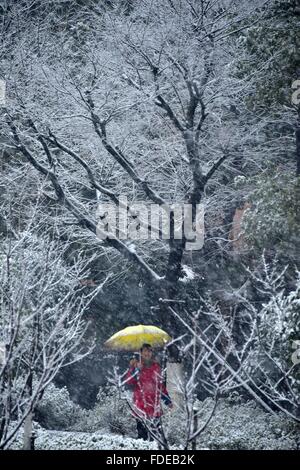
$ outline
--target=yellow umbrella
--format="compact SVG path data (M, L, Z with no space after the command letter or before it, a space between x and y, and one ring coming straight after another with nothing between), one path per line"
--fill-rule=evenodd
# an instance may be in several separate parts
M137 325L128 327L116 333L107 340L104 344L104 346L112 350L119 351L137 351L141 348L144 343L148 343L153 347L163 347L172 339L166 332L159 328L151 325Z

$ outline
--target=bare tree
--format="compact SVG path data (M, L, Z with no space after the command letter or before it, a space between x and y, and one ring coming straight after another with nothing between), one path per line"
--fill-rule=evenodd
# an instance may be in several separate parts
M5 449L16 439L18 431L24 424L24 448L28 449L33 447L33 418L35 409L42 396L45 389L52 381L60 369L79 360L89 354L93 345L92 339L83 341L88 324L84 319L84 313L93 297L99 292L101 286L87 294L80 285L80 279L87 271L87 266L79 253L70 266L66 262L66 248L47 237L37 237L27 224L28 230L17 233L17 239L7 238L1 241L0 262L0 303L1 341L0 387L1 391L0 412L0 448Z
M66 62L55 70L51 70L51 38L45 37L49 47L44 56L31 57L31 70L23 70L24 78L10 88L14 97L6 115L11 134L11 141L34 168L49 180L60 204L85 228L95 234L97 224L92 210L100 199L117 204L117 194L129 194L129 208L137 200L145 200L165 207L177 202L191 204L195 215L196 205L202 202L208 183L214 178L220 166L242 151L249 137L242 125L229 130L227 116L231 101L244 110L243 99L248 87L231 74L232 55L240 52L233 39L237 27L245 27L252 8L240 8L237 2L186 1L182 2L141 2L130 16L123 15L118 7L98 17L92 9L89 13L95 24L103 33L92 42L91 38L83 44L76 43L82 62L76 72L67 58L70 50L62 50L61 57ZM175 295L177 282L182 274L182 262L188 240L185 235L178 241L174 235L174 211L170 210L171 227L165 269L159 273L155 262L150 261L152 253L141 244L139 253L129 248L128 243L110 235L105 238L103 244L114 249L140 269L143 277L155 284L163 283L169 295ZM28 83L29 76L41 86L53 108L52 117L46 118L42 107L34 99L34 91ZM94 193L87 206L81 191L87 186ZM14 105L22 115L22 124L17 124L14 115ZM58 39L63 41L67 38L63 31ZM103 50L96 49L99 40ZM76 131L81 127L81 137Z
M255 302L251 301L242 291L237 296L246 310L252 329L252 338L250 343L248 337L249 350L243 373L249 384L267 403L296 421L300 422L299 377L298 341L299 337L299 271L293 270L295 276L292 288L288 288L287 275L288 266L281 268L277 259L269 263L263 255L260 268L255 271L248 270L251 282L260 300Z

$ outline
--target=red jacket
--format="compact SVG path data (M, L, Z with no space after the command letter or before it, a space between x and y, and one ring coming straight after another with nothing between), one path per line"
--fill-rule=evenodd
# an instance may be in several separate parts
M143 417L158 417L162 415L161 400L162 398L167 405L171 404L171 400L162 379L160 365L155 362L149 367L144 366L140 369L134 367L130 368L126 375L126 383L132 385L133 385L133 399L136 415Z

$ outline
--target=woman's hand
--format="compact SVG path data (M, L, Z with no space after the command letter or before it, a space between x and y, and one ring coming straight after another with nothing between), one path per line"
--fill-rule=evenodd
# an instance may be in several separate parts
M134 368L138 367L138 360L136 358L132 358L129 363L129 366Z

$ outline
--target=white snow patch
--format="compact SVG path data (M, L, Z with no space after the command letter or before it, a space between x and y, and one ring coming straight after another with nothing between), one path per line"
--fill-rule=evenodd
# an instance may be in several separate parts
M36 432L35 448L38 450L158 450L157 443L132 438L119 435L107 434L99 432L92 433L59 431L40 429ZM22 445L21 434L20 437L11 447L13 449L20 449Z
M188 266L187 265L183 265L182 268L184 275L184 276L179 279L181 282L186 283L189 281L194 280L196 276L196 275L192 269Z

